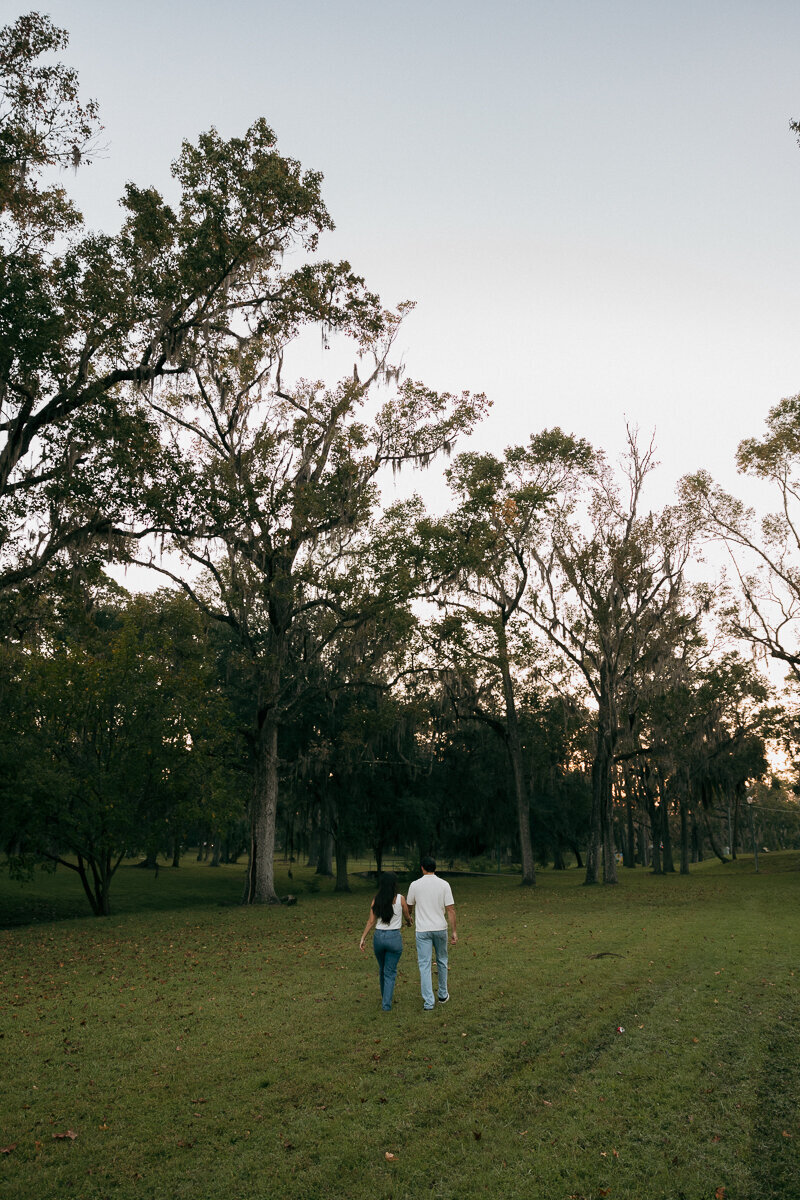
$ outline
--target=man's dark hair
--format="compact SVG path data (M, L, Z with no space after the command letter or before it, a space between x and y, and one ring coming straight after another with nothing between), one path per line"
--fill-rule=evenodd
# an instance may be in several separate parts
M426 856L421 859L421 866L424 871L433 872L436 870L436 860L430 856Z

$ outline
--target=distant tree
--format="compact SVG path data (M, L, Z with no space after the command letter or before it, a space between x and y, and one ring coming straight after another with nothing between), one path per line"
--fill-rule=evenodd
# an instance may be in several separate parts
M0 591L16 592L45 569L96 553L102 558L124 555L130 534L145 532L131 525L131 498L161 485L174 464L159 456L158 413L150 405L150 390L159 379L194 382L194 369L212 341L219 357L238 355L247 337L276 348L300 324L317 318L334 326L359 318L359 329L379 324L376 305L346 263L308 261L295 270L283 265L291 249L315 250L319 233L333 225L320 195L321 176L277 152L275 135L261 119L242 137L224 141L214 129L184 147L172 168L180 193L177 209L167 205L156 189L128 184L122 201L124 220L119 234L84 234L80 216L61 186L47 184L46 171L87 161L98 129L96 105L79 102L75 72L44 57L65 47L68 36L47 18L32 12L0 31L0 583Z
M415 558L420 588L438 607L442 616L431 624L431 636L435 654L458 715L487 722L503 740L509 757L519 834L523 887L535 884L535 868L530 829L530 804L520 730L515 675L528 669L540 656L527 633L522 607L546 510L557 505L568 507L578 477L591 466L593 454L587 443L553 429L531 436L527 445L507 448L503 460L489 453L472 452L459 455L445 474L458 503L452 512L438 520L417 516L413 551L407 543L404 507L393 516L398 528L397 559Z
M736 454L739 472L768 484L774 497L775 511L758 521L753 510L718 486L704 470L683 479L681 486L683 501L702 521L706 535L724 541L741 588L741 601L730 607L728 617L733 633L749 641L767 657L786 665L795 683L800 684L800 645L798 638L800 615L800 395L783 400L769 411L766 433L761 439L749 438L740 443Z
M276 902L273 865L280 771L279 735L304 687L316 687L338 645L360 628L390 620L404 589L401 580L379 581L370 565L379 471L407 463L426 463L472 427L485 408L483 397L441 395L409 380L400 381L388 358L402 314L379 313L353 280L326 293L330 322L357 338L362 358L372 357L372 366L360 379L357 371L331 388L301 380L292 388L282 378L283 351L295 332L319 313L294 311L291 328L263 323L242 341L235 359L211 336L190 388L160 394L154 402L171 433L172 477L150 495L150 523L199 574L195 581L153 559L152 566L176 581L207 615L228 628L233 646L228 661L240 678L240 695L249 698L245 720L254 769L250 867L245 902ZM369 671L374 652L368 646L358 662L359 672ZM391 390L386 398L373 395L383 380Z
M578 865L582 867L582 854L589 840L591 805L592 716L579 695L564 688L559 694L542 687L537 691L524 694L520 708L520 720L526 771L529 781L534 839L540 862L552 861L555 869L564 869L566 852L572 852Z
M171 831L207 811L224 820L231 802L223 748L231 732L229 715L218 685L196 610L183 597L140 597L124 606L100 607L54 629L46 642L20 650L7 644L2 648L2 734L0 738L0 832L13 869L24 872L41 860L77 871L93 913L105 916L110 910L109 887L124 856L169 842Z
M696 614L684 613L684 568L689 554L691 529L675 511L642 512L642 490L653 463L653 446L643 452L630 431L625 468L627 495L623 494L609 466L601 466L590 487L586 512L574 517L570 511L555 511L549 537L534 549L539 578L527 604L531 621L584 677L596 707L594 754L592 768L592 814L585 883L597 883L602 862L603 882L617 883L613 795L614 765L622 733L634 734L640 718L643 684L649 684L657 663L670 655L686 624L696 620Z

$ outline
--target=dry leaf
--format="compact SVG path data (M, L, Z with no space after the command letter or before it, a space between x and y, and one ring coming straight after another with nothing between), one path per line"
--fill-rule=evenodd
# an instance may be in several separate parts
M714 1194L715 1200L725 1200L727 1192L725 1186L721 1186L716 1189Z
M396 1157L393 1153L387 1151L386 1153L385 1151L385 1159L388 1161L394 1161Z
M0 1147L0 1154L9 1154L13 1152L19 1144L15 1142L5 1147Z
M68 1130L62 1133L55 1133L52 1135L53 1139L60 1140L67 1139L74 1140L78 1135L77 1133L71 1130Z

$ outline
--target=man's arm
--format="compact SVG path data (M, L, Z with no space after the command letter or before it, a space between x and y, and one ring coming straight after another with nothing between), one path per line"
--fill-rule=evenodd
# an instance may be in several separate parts
M449 921L451 933L451 943L455 944L458 939L456 928L456 917L455 904L446 905L446 912L448 921Z

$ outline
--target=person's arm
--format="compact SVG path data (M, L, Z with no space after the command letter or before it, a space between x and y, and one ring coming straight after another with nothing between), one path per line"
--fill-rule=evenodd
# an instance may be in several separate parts
M408 903L407 904L406 898L401 896L401 904L404 918L408 927L412 927L412 920Z
M450 924L451 936L451 944L456 944L458 937L456 929L456 913L454 904L446 905L446 910L447 918Z
M376 923L377 919L374 912L371 907L368 921L366 925L360 941L360 949L363 953L365 949L365 944L367 936L370 931Z

